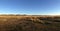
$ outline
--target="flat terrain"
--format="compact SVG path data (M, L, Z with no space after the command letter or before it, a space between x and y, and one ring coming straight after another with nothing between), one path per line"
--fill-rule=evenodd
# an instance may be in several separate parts
M60 16L10 16L12 15L8 16L10 15L6 16L7 15L3 16L1 14L0 19L0 31L60 31Z

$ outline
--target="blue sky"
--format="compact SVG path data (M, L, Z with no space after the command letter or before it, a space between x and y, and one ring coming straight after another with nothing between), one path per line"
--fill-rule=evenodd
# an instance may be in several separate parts
M60 13L60 0L0 0L0 14L29 14L42 15L49 15L50 14L55 15L59 15Z

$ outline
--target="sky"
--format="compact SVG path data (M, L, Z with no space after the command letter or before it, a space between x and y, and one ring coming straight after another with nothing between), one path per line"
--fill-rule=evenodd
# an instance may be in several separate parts
M0 14L25 14L38 15L60 15L60 0L0 0Z

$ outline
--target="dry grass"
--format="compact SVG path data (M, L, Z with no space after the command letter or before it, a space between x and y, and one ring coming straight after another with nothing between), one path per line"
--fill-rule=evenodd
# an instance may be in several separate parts
M0 31L60 31L60 17L53 17L49 16L51 17L47 16L42 17L44 16L0 16Z

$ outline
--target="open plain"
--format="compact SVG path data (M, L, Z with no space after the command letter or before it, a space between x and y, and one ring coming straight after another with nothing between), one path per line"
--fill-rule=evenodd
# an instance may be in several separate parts
M25 15L21 16L23 15L19 16L20 15L0 15L0 31L60 31L60 16L32 16L30 15L31 16Z

